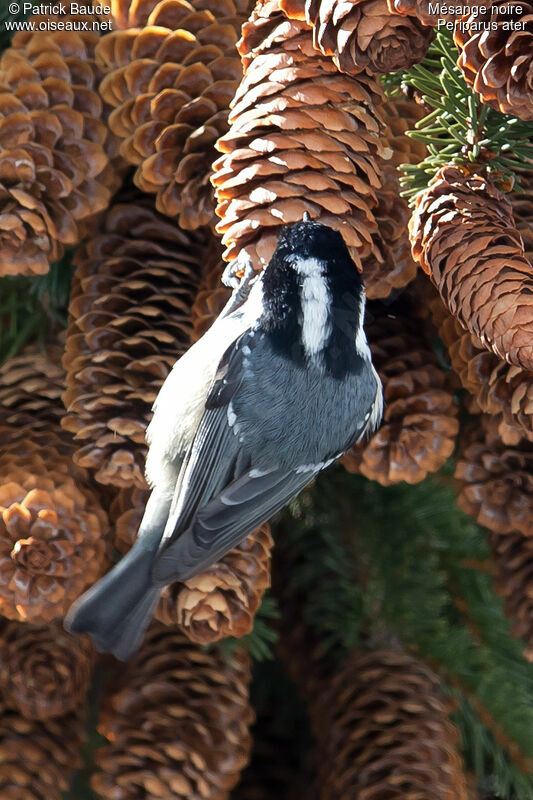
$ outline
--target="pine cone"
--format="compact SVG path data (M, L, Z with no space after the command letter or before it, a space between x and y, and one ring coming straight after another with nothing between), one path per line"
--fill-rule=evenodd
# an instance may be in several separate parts
M526 258L533 264L533 176L522 177L522 184L521 191L516 191L512 193L510 197L512 205L513 216L516 227L523 239Z
M184 583L175 583L165 587L154 616L166 625L181 627L191 641L205 644L230 636L240 637L250 632L253 627L254 616L259 607L266 588L270 585L270 551L273 545L269 524L264 524L210 568ZM122 553L127 553L135 539L149 493L136 490L121 490L112 504L111 515L115 522L115 547Z
M70 777L72 771L82 766L81 749L85 737L81 715L70 714L58 719L42 721L26 719L13 710L3 711L0 720L0 759L2 766L0 773L0 796L5 800L61 800L69 787Z
M529 261L525 257L522 239L514 226L511 205L504 195L490 182L478 175L467 175L457 167L444 167L439 171L427 190L418 196L415 210L410 223L410 232L413 255L434 282L446 306L459 322L501 358L525 370L533 370L533 278Z
M221 283L221 277L224 270L224 264L217 253L217 258L213 258L206 266L202 275L196 297L191 310L191 318L192 328L191 343L197 341L211 325L222 310L229 298L230 290Z
M47 358L31 347L21 356L7 361L1 367L0 406L2 410L0 468L2 479L0 484L0 612L7 618L40 623L64 614L75 598L101 575L106 567L106 537L108 520L94 492L87 472L72 464L73 444L59 426L57 403L63 382L58 367L58 350L52 347Z
M386 98L379 110L386 122L385 138L392 155L389 163L399 168L404 163L417 164L427 156L427 150L425 144L406 135L407 131L414 129L416 122L423 118L426 112L415 100L406 98L402 95Z
M517 531L527 537L533 530L533 443L523 441L514 447L503 444L493 420L487 418L482 421L472 442L464 448L457 462L455 475L459 483L458 506L478 522L498 534L510 533Z
M190 309L197 283L198 266L204 246L197 237L191 237L141 203L116 203L101 222L100 232L76 252L75 262L77 267L72 288L66 350L63 362L67 372L67 389L63 397L67 412L61 424L81 443L74 457L77 464L93 470L97 481L119 487L144 487L145 430L151 416L151 406L172 365L188 346L190 334Z
M0 457L1 482L0 495L0 613L11 619L41 623L65 614L74 600L101 576L107 565L105 536L107 529L107 518L88 482L80 480L81 471L72 469L71 459L63 451L63 442L51 432L38 438L28 429L26 439L23 432L2 426L0 430L4 451Z
M374 237L375 251L363 260L363 271L367 298L372 299L387 298L394 289L403 288L413 280L416 274L417 266L412 258L408 232L410 213L407 202L400 195L400 185L396 167L386 164L382 169L383 187L377 191L378 205L373 211L378 225L378 230Z
M531 588L533 584L533 541L531 537L533 525L533 445L522 439L516 446L506 446L500 439L496 419L482 416L477 427L471 430L456 464L456 478L459 484L458 505L478 522L490 530L488 538L496 570L495 589L503 597L505 613L514 621L513 634L524 639L526 646L524 656L533 662L533 602Z
M70 635L64 631L62 625L40 626L10 622L0 630L0 686L6 705L17 710L28 719L41 720L64 715L82 704L89 686L94 659L94 651L87 637Z
M142 27L118 30L102 38L96 50L98 63L106 75L100 86L101 97L114 109L109 118L110 128L121 141L120 153L128 163L136 166L135 183L144 192L157 194L157 209L164 214L177 217L181 228L192 229L214 222L214 197L209 181L209 168L216 155L214 148L217 138L227 131L228 106L242 75L236 44L244 17L239 15L233 0L210 2L203 0L169 0L157 2L144 3L144 11L151 5L153 9L147 19L134 19ZM136 3L131 2L131 10L135 14Z
M229 636L240 637L250 632L253 628L255 614L260 606L265 591L270 585L270 553L273 543L269 524L264 524L228 553L224 558L202 573L186 581L179 589L177 584L167 588L156 611L156 617L168 625L178 623L191 641L206 644Z
M428 473L438 470L452 453L457 432L456 409L451 392L447 389L445 375L434 353L420 335L417 323L409 313L400 317L394 316L389 309L371 309L380 315L366 327L375 366L383 382L384 398L384 415L382 425L369 441L358 444L342 457L342 462L349 472L360 472L368 478L387 486L402 481L413 484L423 480Z
M226 800L248 758L251 744L248 728L254 717L248 702L249 661L241 652L236 652L229 664L215 649L207 651L191 644L183 634L155 623L150 630L142 648L128 665L101 719L99 730L111 742L96 752L96 761L102 772L92 777L92 787L99 797L117 800L143 800L148 797L201 798L208 800Z
M102 117L102 103L96 91L99 75L93 57L98 34L90 32L25 32L16 33L9 48L3 52L0 62L0 274L45 274L50 263L62 255L64 246L78 244L83 234L82 221L107 206L114 181L106 151L111 152L112 144Z
M2 411L2 423L15 427L21 424L47 428L51 426L56 429L64 412L61 402L61 395L64 390L65 374L61 366L61 358L63 350L63 336L59 343L48 343L44 354L37 345L28 345L21 354L9 359L0 365L0 407Z
M514 444L523 437L533 440L533 373L508 364L493 353L486 350L481 341L463 329L457 321L445 310L439 296L429 304L435 325L443 342L447 348L452 368L458 376L462 385L470 394L468 408L471 413L484 412L490 414L497 423L499 434L507 444Z
M491 533L488 538L496 569L494 587L498 594L503 597L505 614L513 621L512 633L517 637L522 638L526 644L523 654L528 661L533 662L533 601L531 589L533 585L533 540L529 534L525 536L518 532L499 534Z
M436 27L439 19L443 19L447 21L451 21L461 18L454 13L442 13L440 5L438 13L430 13L430 0L388 0L388 5L390 12L416 18L422 25L427 26Z
M513 115L527 121L533 121L533 2L529 0L495 0L487 5L484 13L478 13L478 9L463 21L461 28L454 31L454 40L460 51L458 63L468 84L479 94L482 102L504 113ZM522 23L523 29L508 30L509 22ZM497 30L484 30L483 26L496 22ZM475 19L477 27L473 29L472 23Z
M376 203L375 191L380 185L377 158L391 155L381 139L383 126L374 105L381 100L381 91L375 79L365 74L353 78L339 74L331 60L317 53L313 45L311 31L304 21L286 18L276 0L258 4L245 26L239 47L246 72L232 104L229 132L218 141L217 148L224 154L214 163L212 180L218 200L217 213L222 219L217 226L226 247L224 258L229 261L243 251L249 256L257 271L268 262L276 246L280 227L284 224L301 220L305 211L314 219L340 230L357 264L372 251L371 235L377 228L371 209Z
M434 36L433 29L424 27L416 18L402 16L389 8L386 0L354 0L348 4L341 1L327 3L317 0L305 0L305 13L307 21L314 27L313 38L315 46L325 54L332 56L335 63L342 72L353 75L365 70L373 74L384 74L392 71L406 70L423 59Z
M396 650L382 650L369 653L353 653L316 705L313 715L314 728L319 742L319 759L322 769L322 800L350 800L355 797L400 800L467 800L466 782L461 759L457 751L459 736L448 717L449 711L441 695L438 679L426 666L409 655Z

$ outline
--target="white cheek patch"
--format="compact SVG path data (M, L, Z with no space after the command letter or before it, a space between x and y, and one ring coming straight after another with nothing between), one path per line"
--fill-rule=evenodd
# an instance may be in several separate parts
M322 263L315 259L295 260L294 265L296 270L303 278L301 293L301 312L302 342L306 355L313 360L324 348L330 336L332 328L330 314L331 298L327 281L324 276Z

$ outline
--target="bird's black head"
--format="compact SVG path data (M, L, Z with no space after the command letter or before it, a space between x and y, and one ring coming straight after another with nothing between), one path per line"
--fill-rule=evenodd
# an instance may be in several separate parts
M325 366L333 375L345 372L356 349L353 341L358 341L362 349L367 346L362 329L364 306L364 290L360 276L340 233L324 225L309 221L302 221L283 228L275 251L262 277L264 312L261 325L270 336L276 349L294 360Z

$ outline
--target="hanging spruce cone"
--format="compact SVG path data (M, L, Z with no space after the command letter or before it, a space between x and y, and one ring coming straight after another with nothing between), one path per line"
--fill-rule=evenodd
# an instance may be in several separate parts
M111 742L96 752L96 762L102 772L93 776L92 786L98 797L116 800L144 800L149 797L200 798L207 800L226 800L248 758L251 742L248 728L254 716L248 703L249 659L238 650L228 663L215 649L207 651L189 643L183 634L155 623L149 631L142 648L128 665L102 716L99 729Z
M523 239L526 258L533 264L533 176L522 177L522 185L519 191L513 192L510 197L515 225Z
M316 704L313 721L319 744L320 763L322 768L322 800L350 800L354 797L399 800L467 800L466 781L460 756L457 751L459 736L448 717L449 710L442 696L438 679L426 666L411 656L397 650L381 650L369 653L353 653Z
M408 233L408 225L410 213L407 203L400 195L400 185L396 167L387 164L382 167L383 186L377 192L378 205L373 211L379 229L374 237L375 249L363 262L363 273L365 277L366 294L369 299L387 298L393 290L405 287L415 278L417 267L412 257Z
M61 395L64 390L65 375L61 363L63 348L63 336L58 343L51 342L47 344L46 352L42 352L38 345L28 345L21 354L9 359L0 365L0 406L2 410L2 422L13 427L20 424L40 428L57 427L64 412L61 402Z
M7 383L0 389L0 404L6 400L0 432L2 447L0 460L0 613L10 619L42 623L65 614L72 602L106 570L106 539L108 520L95 494L86 471L72 464L73 444L58 425L57 404L60 389L55 350L48 363L41 354L31 348L21 356L5 362L1 369Z
M144 487L145 433L154 400L171 367L190 342L190 308L194 297L203 250L203 241L184 232L140 202L115 204L102 221L99 232L76 253L76 268L70 302L66 350L63 363L67 371L67 389L63 397L67 413L62 422L80 444L75 456L76 463L91 470L100 483L123 487L131 486Z
M326 3L321 0L305 0L305 15L308 23L314 26L313 43L326 55L331 55L340 70L348 74L357 74L364 70L374 74L385 74L392 71L406 70L423 59L434 36L433 30L425 27L415 18L402 16L389 8L386 0L356 0L347 4L340 1Z
M343 456L342 463L350 472L359 472L385 486L402 481L413 484L423 480L426 475L439 469L452 453L458 428L453 396L446 386L446 378L436 356L421 335L416 321L409 319L409 315L395 316L387 309L376 308L377 317L366 328L375 366L383 382L384 398L384 414L382 426L368 441L355 446Z
M270 586L270 554L273 544L269 524L264 524L210 568L184 583L175 583L165 587L154 616L166 625L180 627L191 641L206 644L229 636L240 637L250 632L253 627L254 617L261 603L265 590ZM115 526L115 547L122 553L127 553L135 539L149 493L135 489L120 491L111 507L111 516Z
M227 109L242 75L236 44L243 20L233 0L218 0L214 2L180 0L152 1L139 4L132 2L127 17L128 29L115 31L102 38L96 50L98 63L106 75L100 86L101 97L114 109L109 118L110 128L121 142L120 153L128 163L136 166L135 183L144 192L157 194L156 208L165 215L176 216L182 229L194 229L214 221L214 197L209 181L209 168L216 155L214 148L217 138L227 131Z
M523 242L513 223L511 205L504 195L486 179L478 175L468 175L457 167L443 167L425 192L419 195L410 225L411 240L414 257L431 277L448 309L459 322L502 359L525 370L533 370L533 277L530 264L525 256Z
M533 541L530 535L525 536L517 531L500 535L491 533L488 538L495 565L495 576L494 587L498 594L503 597L505 614L513 621L512 631L513 635L522 639L525 644L523 655L528 661L533 662L533 601L531 589L533 585Z
M458 63L466 80L480 96L482 102L504 113L513 115L527 121L533 120L533 1L496 0L464 19L462 27L454 30L454 40L460 51ZM521 23L522 29L509 29L509 23ZM496 31L485 27L490 24L496 24Z
M94 658L94 651L87 637L75 636L66 633L61 624L42 626L9 622L0 630L0 688L7 706L15 709L28 719L41 720L64 715L82 705L90 682Z
M334 63L314 50L311 30L304 21L287 18L275 0L257 5L244 30L239 47L246 72L232 104L230 131L217 142L217 149L224 154L215 163L212 179L218 201L217 214L222 218L217 227L226 248L224 259L230 260L242 252L249 256L257 271L271 260L281 225L301 220L304 212L341 232L357 264L372 251L371 235L377 228L371 209L376 203L375 191L380 185L377 159L391 155L382 140L383 125L375 107L381 99L381 91L375 79L365 74L352 78L338 73Z
M533 373L508 364L493 353L485 349L481 341L464 329L444 308L439 297L429 303L434 323L443 342L447 348L452 368L458 376L461 384L471 395L467 405L472 413L484 412L490 414L498 425L498 433L507 444L515 443L524 437L533 441Z
M407 131L414 129L416 122L423 118L426 112L414 99L407 98L402 95L386 98L380 110L386 124L385 137L392 154L390 163L399 168L403 164L417 164L425 158L427 154L426 146L421 142L406 135Z
M78 244L83 234L82 221L109 205L110 189L116 188L114 174L109 169L110 136L102 119L103 107L96 90L100 76L94 60L94 50L99 35L88 31L16 32L10 48L3 52L0 62L0 183L1 191L0 220L0 274L46 274L50 263L62 255L64 246Z
M533 443L522 441L519 445L511 446L503 444L492 419L482 419L475 439L463 449L456 466L456 477L459 483L458 504L462 510L469 514L480 524L499 534L510 533L516 530L525 536L530 535L533 530Z
M0 613L10 619L40 623L65 614L74 600L100 577L107 565L105 534L107 530L107 518L91 488L86 473L72 469L72 447L65 454L63 441L52 433L35 436L31 430L16 430L1 426L0 431L4 450L0 457L1 482L0 488Z
M206 266L201 278L197 294L191 309L192 336L192 343L198 340L207 330L222 310L230 296L230 290L221 283L221 277L224 270L224 264L220 256L215 257Z
M82 766L81 748L85 737L83 722L79 714L70 714L57 719L42 721L27 719L14 710L2 710L0 721L0 796L8 800L61 800L68 789L72 772Z
M533 601L532 597L533 575L533 541L530 534L533 529L533 445L523 440L513 446L502 444L494 418L481 417L476 428L470 431L469 440L463 448L456 465L456 477L459 485L458 506L491 531L488 538L495 565L495 589L503 597L505 613L513 620L513 633L526 641L524 656L533 662Z
M430 4L429 0L388 0L388 5L390 12L416 18L422 25L436 27L439 19L443 19L447 21L453 21L461 16L454 13L443 13L443 8L446 8L446 4L440 4L434 3ZM438 12L429 9L431 5L438 6Z
M265 591L270 585L270 553L273 543L269 524L264 524L250 535L222 559L207 570L184 583L178 592L172 592L172 587L164 593L156 612L156 617L166 624L178 622L191 641L205 644L230 636L239 637L251 632L254 624L254 617L260 606Z

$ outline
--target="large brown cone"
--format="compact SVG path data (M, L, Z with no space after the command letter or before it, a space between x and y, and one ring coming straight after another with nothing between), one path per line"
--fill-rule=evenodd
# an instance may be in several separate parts
M514 225L511 206L508 200L493 184L479 175L470 175L455 166L441 168L427 190L419 195L410 224L410 232L413 255L435 284L446 306L459 322L502 359L525 370L533 370L533 268L525 256L523 242Z
M343 668L323 692L313 712L314 729L318 739L322 779L321 800L350 800L354 797L397 800L467 800L466 780L461 759L458 753L459 736L448 716L450 710L442 695L438 679L425 665L406 653L391 649L365 653L353 653Z
M253 629L254 616L260 605L265 591L270 585L270 554L273 543L269 524L264 524L210 568L183 583L174 583L164 588L154 616L166 625L179 626L192 641L204 644L230 636L239 637L248 633ZM127 553L135 538L148 496L148 492L123 490L118 495L112 506L111 513L115 523L115 545L121 553Z
M436 27L439 19L444 19L451 22L459 17L454 13L443 13L444 4L439 8L438 12L434 13L430 12L430 4L429 0L388 0L388 7L392 13L400 14L405 16L414 17L422 23L422 25ZM434 6L438 6L438 3L430 3Z
M374 237L375 245L374 251L363 262L363 271L365 282L366 294L369 299L387 298L393 290L405 287L414 279L418 267L412 258L408 232L410 213L407 202L400 195L400 187L398 173L393 165L387 164L382 167L383 186L377 192L378 205L373 212L378 225L378 230Z
M496 0L485 7L485 13L475 13L463 21L464 30L456 28L454 32L454 40L460 51L458 63L466 80L479 94L482 102L504 113L513 115L527 121L533 120L533 2L529 0ZM497 30L484 30L481 26L496 22ZM510 22L523 25L520 29L508 30ZM476 31L472 25L474 20L477 24Z
M39 626L9 622L0 630L0 686L6 705L17 710L29 719L47 719L63 715L82 705L89 686L94 659L94 651L87 637L68 634L61 625L56 623L49 626Z
M422 106L413 99L406 98L403 94L386 98L380 110L386 122L385 136L392 153L390 163L399 168L402 164L417 164L427 156L427 149L424 143L406 135L407 131L414 129L416 122L424 117L426 112Z
M533 532L533 443L524 441L514 446L503 444L493 420L488 418L481 421L474 440L463 449L457 461L455 474L459 484L458 505L478 522L499 535L516 531L526 536Z
M51 262L61 257L64 246L77 244L83 235L82 221L107 206L111 188L115 188L115 177L109 168L110 136L102 118L103 106L96 90L100 75L94 60L94 50L99 35L91 32L56 31L52 32L18 32L13 38L11 47L3 52L0 65L0 274L45 274Z
M22 356L6 361L2 367L3 385L0 390L0 408L3 416L0 431L2 446L0 459L0 613L11 619L41 623L65 614L72 602L103 573L107 564L106 550L107 518L91 485L88 473L72 464L73 444L59 426L57 407L62 382L58 367L58 350L52 347L47 358L31 347Z
M523 437L533 440L533 373L508 364L492 352L487 350L477 338L462 328L458 321L449 314L438 297L430 302L433 321L438 330L440 337L447 348L452 368L458 376L462 386L470 393L469 410L475 413L481 411L492 415L498 425L498 433L506 443L513 444Z
M412 484L423 480L426 475L439 469L452 453L458 428L453 395L446 385L446 377L434 353L419 331L419 325L405 315L397 318L387 309L381 309L377 317L366 328L375 366L382 380L384 395L384 415L382 425L369 441L360 443L343 456L342 462L349 471L360 472L367 477L386 485L404 481Z
M224 307L230 296L230 290L220 281L225 265L221 258L217 256L206 265L201 278L197 294L191 309L192 337L192 344L201 337L211 325Z
M249 659L238 650L229 662L214 649L207 651L190 643L182 633L154 623L147 636L143 647L129 663L101 718L99 730L111 742L96 752L96 762L102 772L92 778L92 787L99 797L111 800L145 800L149 797L198 798L205 800L225 800L236 783L240 772L248 760L251 742L248 728L254 718L248 701Z
M36 434L31 428L14 430L3 425L0 429L3 451L0 457L1 484L0 490L0 613L11 619L41 623L65 614L74 600L100 577L107 565L106 543L107 517L89 483L87 474L80 470L74 470L72 463L72 446L66 447L63 440L52 432Z
M151 407L172 365L188 346L190 335L190 309L197 283L203 248L199 239L187 234L140 202L116 203L101 222L100 231L75 254L76 272L73 281L64 365L67 371L67 389L63 397L67 413L62 422L80 444L75 455L76 463L93 471L98 482L121 487L144 487L145 430L151 416Z
M228 106L243 73L235 45L245 16L240 16L233 0L167 0L163 2L144 3L144 7L151 5L153 9L147 19L136 20L139 27L116 31L102 38L96 50L97 63L107 75L100 85L101 97L114 109L109 118L110 128L121 142L120 153L128 163L136 166L135 183L142 191L157 194L157 210L177 219L183 229L192 229L214 222L214 196L209 181L210 166L216 155L214 147L216 140L227 131ZM139 4L131 3L133 9Z
M68 789L72 772L82 766L81 748L85 738L83 722L79 714L69 714L58 719L42 721L27 719L14 710L2 711L0 722L0 795L3 800L61 800Z
M533 445L524 440L513 446L504 445L499 437L496 420L483 416L476 428L470 432L469 441L463 448L457 461L456 472L459 488L458 505L491 531L488 538L495 565L495 588L504 599L505 612L514 621L513 633L524 639L526 645L524 656L533 662L533 540L531 536L533 529Z
M314 26L313 38L315 45L326 55L331 55L341 71L351 75L366 70L373 74L384 74L392 71L405 70L423 59L434 36L433 30L424 26L415 18L402 16L389 8L386 0L355 0L347 4L338 0L326 3L321 0L305 0L305 15L308 22Z
M304 21L287 18L276 0L258 4L245 26L239 48L243 58L245 74L232 105L229 132L218 141L217 148L224 154L215 163L212 179L218 200L217 213L221 218L217 226L226 249L224 259L230 260L242 252L249 256L255 269L259 270L271 259L281 225L301 220L306 211L313 218L340 231L360 269L362 259L372 251L372 235L377 226L371 209L376 203L375 191L380 185L378 158L391 155L382 140L383 125L374 105L381 101L381 91L375 79L363 73L355 78L339 74L332 60L315 51L310 28Z

